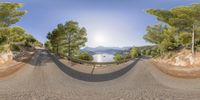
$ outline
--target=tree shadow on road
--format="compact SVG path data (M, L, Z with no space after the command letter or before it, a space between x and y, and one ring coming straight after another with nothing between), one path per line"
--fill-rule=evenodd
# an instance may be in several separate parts
M61 62L54 56L50 54L50 55L52 59L59 68L66 74L76 79L84 81L92 82L96 82L107 81L115 79L125 74L135 66L140 59L141 58L134 59L136 60L129 65L117 71L109 73L101 74L93 74L81 72L73 69L69 67Z

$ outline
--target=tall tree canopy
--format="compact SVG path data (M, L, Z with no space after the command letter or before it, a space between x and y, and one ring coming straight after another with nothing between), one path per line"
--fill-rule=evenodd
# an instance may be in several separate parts
M172 50L179 46L179 44L176 32L177 30L176 28L164 26L160 24L156 25L150 26L147 27L147 33L148 34L144 35L144 39L154 44L157 44L157 46L160 52L161 50L161 53L163 53L167 51Z
M20 20L21 16L22 16L27 12L25 11L17 10L17 9L22 7L22 4L20 3L0 3L0 27L8 27L13 24L14 24Z
M16 46L18 44L22 44L26 45L33 46L41 44L31 35L26 34L25 30L23 28L16 26L11 26L16 23L20 20L20 19L26 12L27 11L17 10L22 7L22 4L20 3L5 3L1 2L0 5L0 52L5 51L3 50L10 51L13 45Z
M73 54L82 47L84 46L87 41L87 37L86 39L87 34L86 30L83 26L82 28L78 26L78 23L74 21L69 21L64 24L58 24L56 28L53 31L48 33L47 37L49 40L51 44L52 45L50 45L48 41L48 43L46 43L46 47L47 46L52 46L52 50L58 54L68 54L68 56L72 56L72 54Z
M176 34L175 38L177 38L180 40L178 41L181 45L185 46L187 44L191 44L192 52L193 56L194 54L195 42L198 42L200 39L199 37L198 39L200 24L200 4L191 4L193 5L185 6L175 7L175 8L168 10L155 9L151 9L147 10L147 14L148 13L152 15L156 16L157 20L158 20L166 24L167 26L167 28L174 27L172 28L176 28L176 31L173 31L173 34ZM153 36L155 36L155 34L155 33L148 32L146 36L144 37L146 40L151 42L154 41L158 40L157 37L152 37L151 35L154 34ZM154 40L152 39L149 40L149 37L154 38ZM163 37L160 38L158 37L161 41L163 38ZM165 44L167 43L168 40L163 39L166 41ZM151 27L153 31L153 29L155 27ZM148 27L147 29L149 30ZM188 43L189 42L191 43Z

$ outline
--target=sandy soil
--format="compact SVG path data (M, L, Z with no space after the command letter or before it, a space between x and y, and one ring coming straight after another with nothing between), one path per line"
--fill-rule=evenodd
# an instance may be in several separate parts
M23 68L26 63L28 63L28 62L34 54L34 52L27 52L22 55L24 56L21 56L15 59L9 61L5 63L0 65L0 78L3 78L13 74L20 70L22 68Z
M199 65L198 67L190 67L180 66L176 66L164 63L154 62L156 61L151 61L156 67L157 68L161 71L165 73L176 77L185 78L200 78L200 69Z

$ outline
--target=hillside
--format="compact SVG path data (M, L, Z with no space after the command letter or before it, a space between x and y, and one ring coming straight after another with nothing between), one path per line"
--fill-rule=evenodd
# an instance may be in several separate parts
M123 50L127 50L131 48L132 47L121 47L123 48L115 47L107 47L99 46L94 48L90 47L86 47L80 50L88 52L91 54L102 53L113 54L114 56L114 54Z
M188 67L186 66L194 67L198 67L200 64L200 52L196 52L194 60L192 57L191 50L181 49L183 50L170 52L158 58L154 59L156 62L166 63L172 65L179 66Z

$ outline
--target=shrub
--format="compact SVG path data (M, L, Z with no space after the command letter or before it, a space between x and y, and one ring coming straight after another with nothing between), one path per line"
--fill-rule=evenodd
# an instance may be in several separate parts
M93 59L93 57L87 52L82 52L76 57L79 59L88 61L92 61Z
M145 52L145 55L150 55L151 54L151 50L149 49L148 48Z
M126 55L125 54L124 59L131 59L131 55Z
M134 58L140 56L140 52L138 48L132 48L130 52L131 57Z
M115 62L116 61L120 61L124 59L124 57L122 55L118 54L117 53L114 57Z
M18 45L14 45L14 43L11 47L11 50L14 51L20 51L20 47Z

